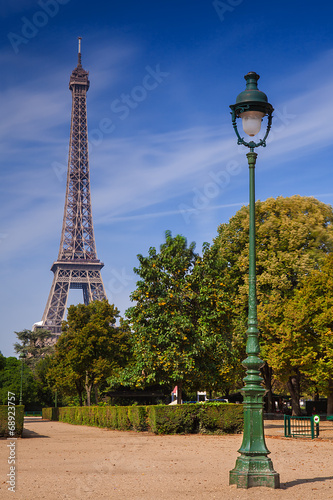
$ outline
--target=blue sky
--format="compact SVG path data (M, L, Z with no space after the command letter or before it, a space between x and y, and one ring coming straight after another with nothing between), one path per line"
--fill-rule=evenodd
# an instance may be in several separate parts
M150 246L158 246L163 242L165 230L184 235L190 242L194 240L200 253L203 241L213 242L219 224L228 221L241 206L248 203L247 148L237 146L228 108L245 87L244 75L249 71L260 73L259 88L265 92L275 109L272 131L266 148L259 148L256 172L256 198L263 200L269 197L300 195L313 196L328 204L333 204L332 165L333 5L308 2L229 0L217 2L200 0L82 2L78 0L4 0L0 8L0 48L1 80L0 88L1 192L0 248L1 266L1 303L0 350L6 356L13 355L14 332L30 327L41 319L53 278L50 268L58 254L64 203L71 106L71 94L68 88L69 77L77 62L77 37L82 36L82 65L90 74L91 85L87 97L93 216L98 257L105 263L102 273L109 301L115 304L123 315L130 304L129 295L135 289L137 254L147 255ZM81 291L72 290L68 304L82 302Z

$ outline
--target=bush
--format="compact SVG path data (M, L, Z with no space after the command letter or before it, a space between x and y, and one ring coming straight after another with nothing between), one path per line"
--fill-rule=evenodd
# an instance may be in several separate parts
M238 404L218 403L205 403L199 410L200 433L216 433L220 434L229 433L238 433L242 432L244 423L243 412L243 405Z
M131 428L131 424L129 419L128 408L130 407L124 406L120 406L118 407L117 408L118 420L118 424L117 428L120 430L130 430Z
M42 411L42 418L45 419L53 421L58 421L59 419L59 408L56 408L53 407L49 408L43 408Z
M4 406L0 406L0 437L21 437L23 431L24 415L24 405L20 405L12 406L2 405ZM14 435L11 435L12 429L8 427L11 422L15 422L15 426ZM9 415L14 415L15 419L13 421L9 421L8 418Z
M202 405L190 404L192 405L163 406L165 405L155 406L148 407L148 426L151 431L157 434L191 433L198 432L199 424L197 416L198 412L198 406Z
M128 416L131 423L131 427L133 430L140 431L147 431L148 429L147 414L147 407L145 406L132 406L128 407Z
M117 430L131 430L142 431L149 430L157 434L194 433L240 433L243 428L243 405L223 403L207 403L203 404L176 405L172 406L166 405L117 407L113 406L79 407L68 407L43 409L43 418L47 418L78 425L88 425L102 427Z

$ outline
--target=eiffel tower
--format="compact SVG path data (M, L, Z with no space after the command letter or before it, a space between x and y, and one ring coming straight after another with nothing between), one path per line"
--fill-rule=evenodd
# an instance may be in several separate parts
M58 259L52 264L51 271L55 274L42 320L37 327L48 329L54 336L55 341L61 333L61 324L64 319L65 315L69 289L82 289L84 305L92 301L107 299L100 271L104 265L97 257L92 216L91 205L89 171L88 142L86 102L86 96L90 83L88 78L89 72L85 71L81 64L81 40L79 36L78 63L70 76L69 88L72 93L72 107L66 194L62 231Z

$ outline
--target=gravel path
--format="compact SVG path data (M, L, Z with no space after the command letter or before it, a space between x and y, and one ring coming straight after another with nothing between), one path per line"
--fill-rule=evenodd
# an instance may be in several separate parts
M241 435L221 436L187 435L156 436L149 433L124 432L46 421L39 418L26 418L23 438L16 440L15 448L16 458L16 493L7 491L8 458L9 454L8 440L1 439L0 456L1 465L0 492L1 499L30 500L35 499L60 500L64 499L179 500L247 499L260 500L288 499L296 500L333 499L333 422L321 422L321 439L288 439L283 437L282 421L265 421L266 442L276 471L280 473L281 487L278 491L265 488L238 489L228 485L228 471L234 467L242 439Z

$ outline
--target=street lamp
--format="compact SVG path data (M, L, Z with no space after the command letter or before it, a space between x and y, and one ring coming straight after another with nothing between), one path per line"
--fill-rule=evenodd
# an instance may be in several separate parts
M23 387L23 361L25 358L25 354L23 353L21 353L19 357L20 357L21 361L21 371L20 388L20 395L19 404L22 405Z
M261 384L260 368L264 363L259 357L260 350L258 336L259 332L257 326L255 234L255 166L257 155L253 149L260 146L265 147L267 138L271 127L273 108L268 102L266 95L258 89L257 84L259 77L255 72L250 72L245 76L246 84L246 89L237 96L236 103L230 106L233 126L238 139L237 144L242 144L250 149L247 155L249 167L249 284L248 311L248 324L246 349L247 357L242 364L247 370L244 380L245 385L242 391L244 396L244 428L242 447L238 450L241 455L237 458L235 468L229 472L229 484L235 484L241 488L247 488L255 486L265 486L273 488L279 488L280 484L279 474L274 471L272 461L266 456L270 453L266 446L264 435L263 414L263 396L265 391ZM255 136L260 131L262 119L267 115L267 127L263 138L255 142L251 140L247 143L240 135L237 128L237 119L241 118L244 131L250 138Z

